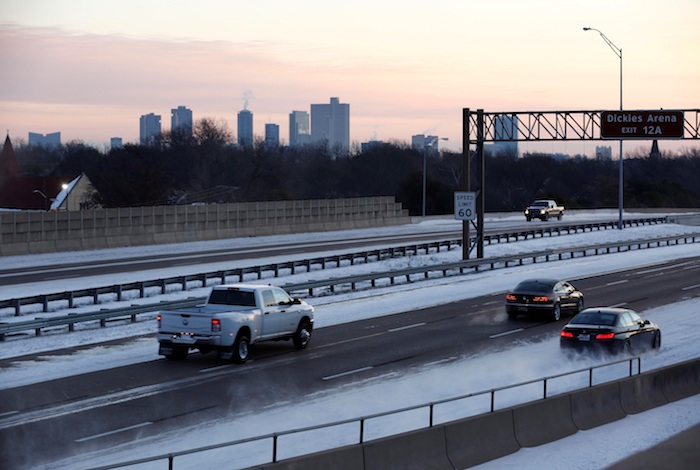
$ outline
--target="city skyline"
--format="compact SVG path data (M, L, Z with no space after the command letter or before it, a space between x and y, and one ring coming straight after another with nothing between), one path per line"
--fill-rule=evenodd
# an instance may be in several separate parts
M500 112L619 108L619 60L595 32L582 32L584 26L602 30L624 53L624 109L694 109L700 106L700 32L694 23L700 15L700 3L694 0L562 2L551 0L481 2L436 0L426 7L425 2L358 2L336 5L307 0L288 2L272 0L261 5L205 0L195 7L185 1L122 2L112 5L81 0L5 0L0 7L0 51L4 72L0 85L0 122L13 138L60 131L63 141L79 140L98 145L120 135L124 142L139 142L138 117L151 113L164 116L176 105L184 104L195 112L194 120L206 117L225 120L234 133L238 110L249 108L255 114L254 129L263 129L268 122L287 127L289 113L338 95L352 105L350 145L372 140L409 142L414 134L447 136L441 148L461 150L461 108ZM573 154L579 146L590 155L600 142L581 143L555 144ZM683 141L679 145L692 146L695 141Z

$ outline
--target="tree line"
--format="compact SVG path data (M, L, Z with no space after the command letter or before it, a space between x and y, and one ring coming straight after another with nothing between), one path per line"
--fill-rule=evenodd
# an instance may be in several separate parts
M206 118L195 123L192 135L164 133L156 146L126 144L121 148L99 150L76 140L53 150L21 144L14 146L21 173L25 175L58 175L72 178L84 172L96 188L92 203L104 207L121 207L174 204L215 203L381 196L395 196L412 215L421 215L423 202L423 159L426 166L426 215L453 213L453 193L460 190L463 171L463 154L446 151L427 153L400 142L378 143L361 151L356 145L346 154L322 144L314 144L297 147L270 147L260 140L247 147L232 145L233 138L225 123ZM487 211L519 211L535 198L553 198L568 208L616 208L618 204L618 161L589 159L582 156L562 159L545 154L529 154L524 158L487 154L485 161L485 205ZM650 156L640 150L626 154L624 164L624 204L626 208L700 207L700 148L689 148L670 154Z

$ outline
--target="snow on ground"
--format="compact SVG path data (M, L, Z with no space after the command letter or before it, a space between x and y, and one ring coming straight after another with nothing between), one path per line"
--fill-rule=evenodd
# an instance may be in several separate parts
M371 414L486 390L603 363L605 359L563 358L559 353L556 335L538 342L515 342L511 350L486 352L477 356L448 358L442 363L396 375L392 374L333 388L310 397L303 397L267 410L255 410L218 423L207 423L207 433L190 430L145 439L95 455L86 455L51 464L51 468L83 468L269 433ZM570 279L700 254L700 244L659 248L555 262L541 263L309 300L316 308L316 328L504 291L513 287L523 277L544 276ZM561 459L552 459L552 455L566 455L567 468L600 468L700 422L700 397L694 397L532 449L525 449L481 467L486 468L560 468ZM148 335L115 345L77 349L72 355L52 356L48 351L85 345L97 341L153 334L155 327L153 320L128 325L78 331L70 334L48 334L39 338L13 339L0 345L0 359L47 351L39 362L17 361L14 368L3 370L0 387L7 388L73 374L159 359L156 341ZM699 356L694 334L700 324L700 298L639 313L659 324L664 334L661 352L643 355L642 371ZM551 248L698 232L698 228L665 224L621 230L611 230L486 246L485 257ZM324 275L336 277L368 270L377 271L460 260L461 250L331 269L265 280L279 285ZM356 429L346 427L280 439L280 458L349 443L356 439ZM426 412L412 412L366 424L368 439L425 426ZM437 423L484 412L484 404L477 398L469 403L436 408ZM269 444L250 444L237 455L246 455L236 463L242 467L270 460ZM462 226L454 221L438 220L396 229L425 231ZM536 398L528 389L499 397L500 408ZM106 250L74 254L77 261L98 262L115 254ZM13 266L22 267L52 259L51 254L12 258ZM11 296L0 286L0 298L30 295L39 286L13 286ZM176 468L201 468L201 457L176 460ZM206 288L187 292L172 292L165 296L168 300L206 294ZM147 273L145 279L185 274L182 268ZM76 281L53 280L53 291L77 289ZM219 452L210 452L206 460L210 468L227 459ZM98 281L79 279L80 289L91 281L103 286L126 281L102 278ZM184 268L188 273L221 269L208 265ZM560 392L580 386L566 379L556 386ZM389 228L355 232L360 233L391 233ZM309 241L307 234L280 238ZM630 443L626 436L634 426L635 439ZM266 237L245 240L263 245ZM607 381L616 378L615 370L606 373ZM610 436L623 436L624 446ZM144 247L140 253L162 248ZM305 353L313 354L313 342ZM274 262L266 258L255 263ZM202 244L204 249L216 244Z

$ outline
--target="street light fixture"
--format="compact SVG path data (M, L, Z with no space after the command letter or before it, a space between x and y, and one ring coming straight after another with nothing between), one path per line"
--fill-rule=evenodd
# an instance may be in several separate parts
M31 193L38 194L44 198L44 209L47 210L48 208L48 196L42 191L38 189L34 189Z
M449 140L445 137L441 138L436 138L431 140L431 142L427 144L423 151L423 160L422 183L422 217L425 218L426 216L426 162L428 150L427 147L432 149L434 145L437 151L437 146L438 140Z
M622 59L622 49L619 48L598 29L588 27L584 27L583 31L596 31L620 60L620 110L623 110L623 78L622 70L623 72ZM618 229L622 230L623 226L623 140L620 138L619 145L619 212Z

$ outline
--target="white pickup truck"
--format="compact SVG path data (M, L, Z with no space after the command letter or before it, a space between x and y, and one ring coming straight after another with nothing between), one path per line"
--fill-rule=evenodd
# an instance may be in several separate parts
M305 349L310 340L314 318L314 308L298 298L293 298L281 288L269 285L247 284L228 284L214 287L210 293L206 304L192 308L169 311L160 311L157 316L158 328L157 339L159 343L159 354L169 359L184 360L191 349L197 349L202 353L216 352L220 358L242 363L248 359L250 344L270 340L292 340L296 349Z

